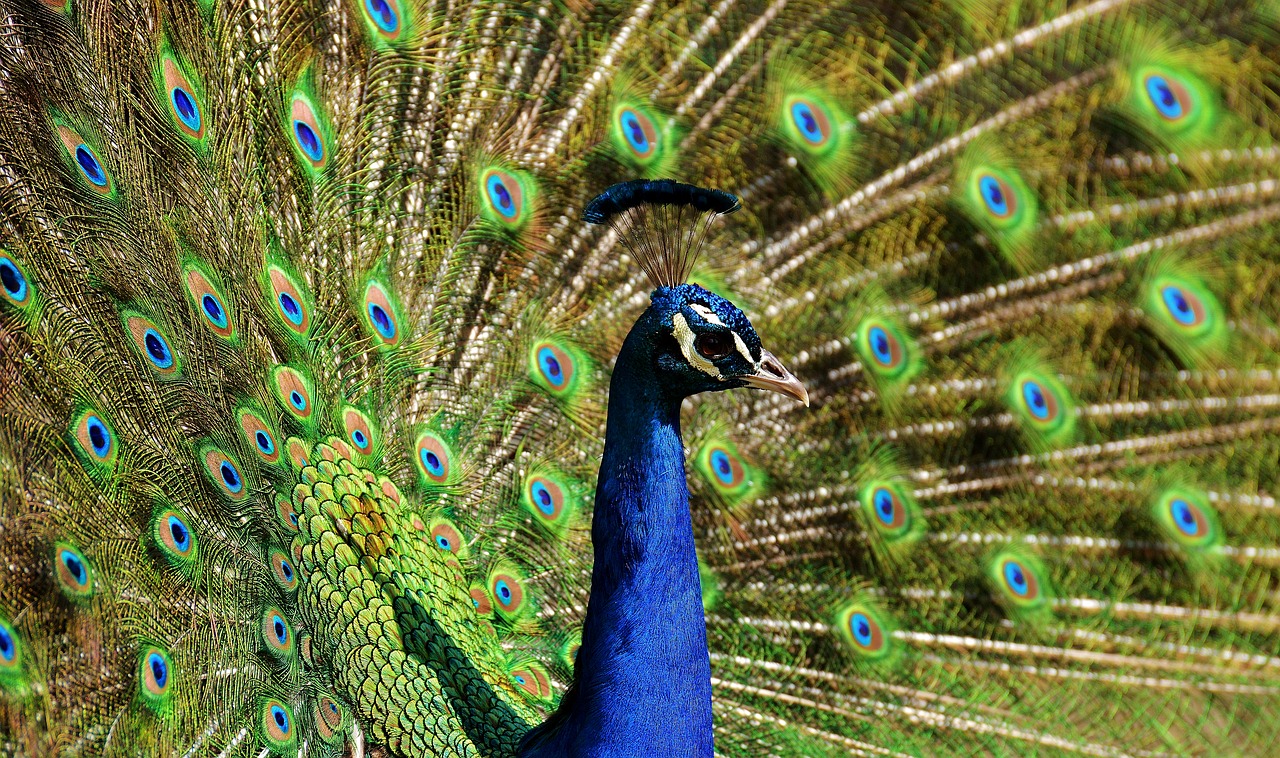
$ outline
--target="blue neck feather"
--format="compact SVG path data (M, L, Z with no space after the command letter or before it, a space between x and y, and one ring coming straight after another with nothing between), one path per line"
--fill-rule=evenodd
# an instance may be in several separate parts
M680 396L661 385L651 370L653 319L642 318L625 342L612 375L605 446L596 494L593 527L594 561L590 601L576 663L576 683L555 715L527 738L524 756L585 756L616 758L711 758L713 751L710 673L704 614L690 512L679 421Z

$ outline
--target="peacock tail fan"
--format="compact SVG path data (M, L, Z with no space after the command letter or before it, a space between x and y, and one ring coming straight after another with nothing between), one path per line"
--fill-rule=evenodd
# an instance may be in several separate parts
M0 96L0 755L510 756L572 689L592 578L592 510L613 361L653 288L688 282L742 307L774 353L805 382L811 407L749 389L700 397L681 411L710 660L717 755L1266 755L1280 736L1280 509L1280 219L1277 4L1252 0L860 3L781 0L491 3L4 0Z

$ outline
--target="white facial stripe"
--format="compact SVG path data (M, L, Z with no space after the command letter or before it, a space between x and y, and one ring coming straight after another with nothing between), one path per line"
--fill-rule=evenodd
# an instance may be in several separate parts
M673 333L679 344L683 355L690 364L699 370L719 380L723 380L720 370L710 361L699 354L693 345L696 337L682 313L675 313L673 317Z
M712 310L707 307L697 303L691 303L690 308L710 324L724 326L723 322Z
M735 341L736 347L738 351L748 363L754 366L758 369L759 367L756 361L751 356L748 348L743 340L736 331L730 330L730 332L733 336Z

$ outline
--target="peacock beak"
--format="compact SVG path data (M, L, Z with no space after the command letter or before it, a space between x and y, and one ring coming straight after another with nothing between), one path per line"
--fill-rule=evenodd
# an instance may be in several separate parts
M788 395L809 406L809 398L806 390L799 380L788 370L784 367L777 357L767 350L762 350L761 360L757 372L753 375L740 377L750 386Z

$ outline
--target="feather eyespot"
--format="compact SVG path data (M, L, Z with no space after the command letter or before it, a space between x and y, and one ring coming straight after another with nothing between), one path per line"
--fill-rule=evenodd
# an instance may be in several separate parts
M319 171L326 167L328 157L324 133L314 108L306 97L300 94L295 94L292 100L290 111L290 130L292 138L302 157L312 169Z
M292 654L294 646L294 637L292 631L280 610L269 606L264 612L262 622L262 634L269 651L278 656L282 657Z
M277 445L275 434L257 414L249 410L241 410L238 415L240 426L246 439L262 461L266 463L276 463L280 457L280 451Z
M31 302L32 289L26 276L15 260L2 252L0 252L0 292L9 303L18 307L24 307Z
M535 377L542 384L554 393L565 393L571 385L576 371L574 360L566 351L551 343L545 342L534 346L534 367Z
M300 371L288 366L279 366L273 371L274 387L277 398L285 411L304 423L308 422L314 415L311 386L309 381Z
M898 367L903 359L903 349L897 338L883 327L876 324L868 330L868 343L874 360L883 368L892 369Z
M156 373L164 377L176 376L180 366L177 357L166 338L154 323L142 316L126 314L125 324L134 345L138 351Z
M831 119L825 108L815 101L801 97L791 97L787 105L787 111L796 134L810 147L821 147L828 143L832 135Z
M169 696L173 681L173 666L168 652L158 647L149 646L143 649L139 658L138 678L142 685L138 694L144 705L153 711L159 713L166 711L170 700Z
M636 159L643 162L654 156L658 141L657 131L651 118L644 113L633 108L625 107L618 112L618 126L629 150Z
M295 739L293 720L293 715L287 704L277 699L265 699L261 705L261 722L263 735L274 751L281 754L293 751Z
M20 654L19 640L16 632L4 618L0 616L0 681L1 683L6 672L12 672L17 670L21 661Z
M313 719L318 733L325 742L333 742L340 734L345 718L342 707L331 697L323 696L317 702Z
M836 614L837 631L859 658L869 662L881 661L887 659L893 651L892 640L892 628L887 617L879 610L867 602L856 600L846 606Z
M883 526L890 529L900 528L905 524L906 516L906 511L898 495L891 489L882 486L873 489L871 497L871 505L876 517Z
M234 335L234 326L225 299L219 290L213 285L208 276L198 268L192 266L186 269L185 279L188 292L205 325L219 337L229 339Z
M1167 284L1160 289L1161 298L1167 311L1172 319L1179 325L1183 327L1199 327L1205 323L1206 315L1206 309L1197 296L1185 288L1172 284Z
M276 501L276 511L279 524L284 528L286 532L295 533L299 531L299 516L291 501L280 496Z
M84 454L82 458L95 465L110 465L116 460L117 448L114 434L101 417L89 410L80 416L74 428L75 439Z
M374 437L369 419L361 412L352 408L346 408L343 413L343 423L348 439L360 454L368 454L373 451Z
M1009 183L1002 178L988 173L980 173L977 178L979 194L987 211L998 219L1008 219L1017 211L1017 195Z
M545 670L531 660L511 670L510 678L524 693L533 698L541 700L546 700L550 698L552 692L550 680Z
M282 268L273 265L268 268L268 276L274 300L276 311L285 327L295 334L301 336L306 334L310 327L310 311L299 284Z
M1033 379L1025 379L1020 383L1021 395L1024 406L1033 419L1040 422L1049 423L1056 419L1058 414L1058 402L1053 392L1039 382Z
M113 189L111 177L96 153L76 132L66 126L58 125L58 134L60 139L81 175L89 184L90 189L101 195L109 195Z
M520 215L523 203L523 190L518 179L509 173L498 169L491 169L484 175L483 184L488 205L502 221L509 223L515 222Z
M562 513L565 503L565 495L561 486L553 480L545 477L531 477L528 486L528 493L530 502L539 514L548 520L556 520Z
M283 552L276 550L271 553L270 561L275 579L281 588L287 591L292 591L297 588L298 578L295 569Z
M709 464L716 483L723 487L732 488L740 486L745 481L745 470L738 458L723 448L717 447L711 450L709 456Z
M386 290L376 282L370 282L366 289L364 298L365 314L368 323L377 339L381 342L384 347L390 347L398 344L400 337L399 325L396 311Z
M1148 98L1160 117L1168 121L1180 121L1189 114L1193 107L1191 96L1187 88L1173 76L1165 76L1157 74L1147 74L1142 82Z
M242 500L248 496L249 492L238 465L232 458L222 451L213 447L206 447L201 452L201 458L204 465L205 471L211 482L224 496L234 501Z
M1027 556L1005 552L996 556L990 564L990 575L1000 595L1011 608L1018 611L1027 611L1043 607L1047 602L1047 587L1043 571L1038 562Z
M363 0L362 5L367 16L373 23L381 35L389 40L393 40L400 36L401 29L400 16L397 5L394 0Z
M884 643L882 632L877 624L863 612L856 612L850 616L850 629L856 644L869 652L875 652L881 649Z
M165 87L168 94L167 99L168 106L178 128L185 136L198 140L204 136L204 123L199 100L195 93L195 89L172 59L165 58L163 62L163 75Z
M1156 499L1155 518L1173 540L1184 547L1194 550L1201 550L1215 546L1221 541L1221 533L1216 515L1202 494L1189 489L1175 488L1164 492Z
M480 616L485 617L491 616L493 612L493 603L489 594L483 586L472 586L469 591L473 607Z
M84 598L90 596L93 592L93 575L88 563L80 551L68 544L60 543L55 546L54 559L56 573L59 584L64 592L74 598Z
M181 564L190 563L197 551L197 536L192 532L186 515L175 509L169 508L159 512L153 522L153 535L164 555L174 562Z
M439 549L445 552L456 555L460 554L465 546L459 530L451 523L443 520L438 520L431 526L431 538L434 545Z
M1199 537L1207 533L1207 526L1203 515L1198 509L1185 499L1175 497L1169 500L1170 517L1176 528L1185 536L1194 538Z
M451 480L451 455L448 447L443 440L432 432L423 432L418 438L415 446L416 458L420 471L429 482L436 484L448 484Z
M515 571L499 570L491 575L489 583L489 589L497 609L502 614L509 617L517 615L523 610L525 602L525 591L521 580Z
M289 437L285 443L288 459L295 471L300 472L310 465L311 450L308 444L303 440L297 437Z

